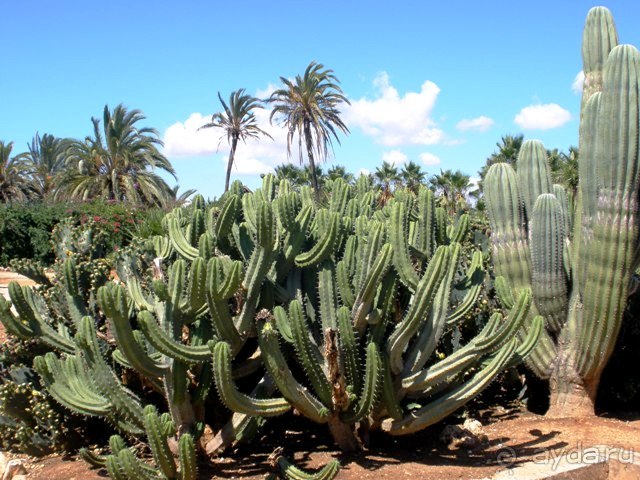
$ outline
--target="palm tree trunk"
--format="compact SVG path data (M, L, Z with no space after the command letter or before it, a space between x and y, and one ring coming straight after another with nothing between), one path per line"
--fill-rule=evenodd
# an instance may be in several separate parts
M307 151L308 159L311 171L312 181L312 186L314 190L317 199L319 199L319 191L317 175L316 168L314 160L313 151L312 140L310 126L309 122L305 120L304 125L304 132L305 140Z
M230 179L232 167L234 162L237 145L238 141L238 137L234 135L232 139L231 148L228 160L225 183L225 187L224 192L226 193L229 189Z

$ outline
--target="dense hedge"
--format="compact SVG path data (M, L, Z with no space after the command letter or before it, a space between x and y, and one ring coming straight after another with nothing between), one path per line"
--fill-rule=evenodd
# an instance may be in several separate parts
M96 201L84 203L47 203L37 202L6 204L0 205L0 266L6 266L11 259L22 258L34 259L50 265L54 259L50 238L53 228L62 220L71 216L80 224L92 219L102 227L106 235L108 249L113 250L127 245L138 224L143 222L148 213L125 204Z

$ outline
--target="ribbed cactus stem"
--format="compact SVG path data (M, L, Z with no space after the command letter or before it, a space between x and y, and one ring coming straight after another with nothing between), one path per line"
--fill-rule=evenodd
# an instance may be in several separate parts
M518 156L517 165L517 177L520 188L520 193L526 209L527 217L531 218L535 202L539 195L553 192L547 153L542 142L535 140L528 140L523 143Z
M540 314L547 318L551 332L558 333L566 320L568 300L567 293L567 287L568 281L565 270L563 256L565 235L561 207L554 194L546 193L538 196L533 209L530 224L530 241L532 261L532 289L537 307Z

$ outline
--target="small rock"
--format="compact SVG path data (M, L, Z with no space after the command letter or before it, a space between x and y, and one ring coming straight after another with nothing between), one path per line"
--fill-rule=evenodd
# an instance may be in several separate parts
M447 425L440 434L440 441L447 444L449 449L460 449L462 448L472 450L482 447L488 442L488 438L482 428L482 424L478 421L474 419L467 419L462 426L458 425Z
M19 475L23 475L27 473L25 466L24 468L23 460L18 459L14 459L7 462L2 479L3 480L16 480Z
M28 478L26 474L20 474L13 476L11 480L27 480ZM73 480L72 478L71 480Z

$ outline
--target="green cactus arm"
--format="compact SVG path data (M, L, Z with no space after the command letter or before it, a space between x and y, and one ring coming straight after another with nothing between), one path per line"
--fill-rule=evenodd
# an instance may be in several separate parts
M337 327L336 308L336 294L334 280L334 272L333 263L329 261L324 261L319 265L318 272L318 290L320 317L322 324L322 332L329 328L334 329Z
M436 245L435 230L435 212L434 193L428 188L422 185L418 192L418 219L417 224L418 228L417 235L417 240L414 246L417 250L423 254L427 260L431 258L435 250Z
M531 304L531 294L530 290L524 290L519 297L518 303L512 309L509 315L509 319L500 325L501 314L497 313L492 316L490 320L477 337L445 359L428 368L402 378L402 387L409 391L422 391L439 383L467 369L479 360L480 356L494 350L516 335L515 334L520 328L528 315Z
M36 336L36 333L29 325L18 318L17 319L11 310L12 304L5 299L4 296L0 296L0 320L9 333L23 339L27 339ZM73 345L69 342L68 349L69 353L73 352Z
M499 276L495 278L494 285L495 290L498 298L501 304L507 309L511 309L515 303L515 300L513 296L513 293L506 280L504 276Z
M129 320L128 309L123 288L114 284L109 284L102 287L98 290L98 304L108 319L119 349L123 354L130 365L138 371L149 377L161 377L165 372L167 367L161 363L157 362L150 358L146 352L136 340Z
M402 283L408 287L411 292L415 292L419 281L419 277L411 260L408 248L407 239L407 213L403 202L395 202L392 208L389 229L389 235L390 241L393 247L393 264L398 273Z
M284 398L264 399L256 399L248 396L238 391L232 379L231 356L231 350L229 344L225 342L218 342L213 349L213 361L215 382L221 399L232 411L253 416L267 417L280 415L290 410L291 406Z
M107 399L95 393L85 396L81 396L72 390L69 385L65 382L65 378L61 371L60 362L51 351L43 356L34 357L33 367L40 377L42 382L51 396L61 405L73 411L89 416L105 416L109 414L111 407Z
M408 414L400 420L386 419L382 424L382 429L392 435L405 435L417 432L441 420L459 408L473 398L491 383L513 356L518 341L514 338L498 351L486 367L474 374L472 378L460 386L441 396L414 412Z
M65 297L69 314L74 325L78 323L82 317L87 315L88 311L81 293L78 281L77 272L77 266L73 257L67 257L62 265L63 273L62 277L65 288Z
M403 410L398 398L399 395L386 356L382 356L382 375L381 400L385 415L393 419L398 420L402 418L403 414Z
M309 267L319 263L326 259L332 252L336 245L338 237L340 221L340 217L336 214L331 214L329 227L325 233L325 235L318 239L311 249L306 252L298 254L295 258L295 263L298 267L303 268Z
M465 213L458 218L454 228L450 236L450 243L462 243L467 235L469 231L470 220L469 219L469 215Z
M132 276L126 283L126 287L129 295L139 309L154 310L154 304L152 304L142 290L140 283L136 278Z
M315 422L320 423L326 423L328 419L329 410L304 387L295 379L280 349L278 335L277 331L273 327L271 323L264 322L258 326L259 330L259 334L258 339L264 363L267 370L273 379L278 389L287 400L299 411L305 416Z
M246 335L251 328L261 288L264 281L271 262L271 256L276 238L275 223L271 205L264 202L260 204L256 213L256 222L257 240L256 247L250 259L244 279L244 286L247 292L244 305L236 321L236 326L241 335Z
M340 468L340 462L337 460L333 460L316 473L309 473L300 469L290 462L285 457L281 456L276 460L281 474L286 480L333 480L339 472Z
M171 479L177 478L177 467L174 458L167 441L167 437L162 426L162 423L156 409L153 405L147 405L144 409L144 425L150 447L156 464L164 476Z
M197 257L192 263L188 274L187 283L187 291L183 301L179 306L191 320L195 320L196 313L206 304L206 271L207 269L205 260L201 257Z
M355 302L354 293L352 287L347 264L344 260L340 260L336 265L336 283L339 295L341 300L347 307L352 308Z
M436 239L438 246L447 245L449 240L448 230L449 224L449 219L447 213L445 209L441 207L437 207L435 210L435 227Z
M324 405L331 405L331 388L327 378L322 367L321 358L319 347L312 342L309 329L300 302L294 300L290 303L289 310L289 316L294 345L297 356L317 395Z
M237 217L241 204L239 197L234 194L230 194L226 199L219 216L216 220L214 228L212 232L216 242L220 242L220 240L227 237L231 232L231 228L234 221Z
M618 45L618 38L613 18L609 10L604 7L594 7L588 12L583 33L582 47L583 69L585 77L582 99L582 105L595 93L602 90L604 78L603 72L605 63L612 49ZM582 148L580 148L581 156L582 159Z
M53 286L53 284L46 274L44 267L40 261L29 259L11 259L9 263L11 270L20 274L32 280L37 284L44 286L45 288L49 288Z
M354 423L363 419L371 412L378 397L382 377L381 372L382 368L380 354L376 345L374 342L370 342L367 346L366 352L364 385L358 399L358 403L352 411L343 416L343 421L347 423Z
M180 480L197 480L198 476L197 471L197 460L195 446L193 437L188 433L184 433L180 438L178 444L178 449L180 468Z
M123 449L117 455L118 468L123 472L126 477L131 480L158 480L161 478L153 468L153 473L149 471L150 468L145 469L144 467L150 467L139 460L138 460L132 452L128 449Z
M541 194L536 199L530 221L530 248L532 260L531 266L532 276L531 286L537 308L540 314L544 316L551 332L558 333L566 320L568 301L568 284L563 257L565 241L565 235L561 207L554 194Z
M112 480L130 480L121 468L120 463L116 455L107 455L105 462L106 469L109 476Z
M404 370L414 372L420 370L428 361L436 347L444 331L447 313L449 308L451 287L457 270L461 249L460 243L451 243L448 247L449 253L449 257L446 264L443 278L438 287L425 323L418 333L418 338L407 351Z
M231 268L226 283L221 276L222 266L219 259L215 257L208 261L206 280L207 286L206 295L209 311L211 315L214 327L219 337L230 343L234 352L239 350L244 342L242 337L234 325L229 309L228 302L228 296L232 286L240 279L240 270L237 263Z
M101 455L97 454L91 450L85 447L81 447L78 452L80 456L84 461L90 465L95 468L106 468L106 457Z
M618 128L599 128L596 137L597 176L599 181L599 192L596 216L598 220L593 227L593 238L588 248L589 265L586 270L584 304L579 335L582 340L578 357L579 372L588 379L595 377L600 374L612 352L619 332L628 294L629 280L636 267L636 257L640 235L638 224L639 209L637 200L640 181L638 135L639 129L640 52L631 45L619 45L612 49L604 67L604 78L599 110L598 125L618 125Z
M47 321L48 315L44 301L39 297L34 298L32 290L26 286L21 286L16 282L10 282L8 290L12 303L18 315L19 319L15 319L12 314L10 315L6 313L2 316L10 327L14 327L16 332L25 333L29 330L33 332L36 337L56 349L66 353L72 353L76 350L73 342L69 340L67 335L62 335L54 330ZM4 311L10 313L10 305L3 299ZM16 322L22 322L25 328L20 327Z
M283 307L279 305L274 308L273 314L275 323L280 334L285 341L291 344L293 344L294 341L288 316L286 311Z
M191 244L190 244L181 229L178 221L172 214L168 218L167 222L169 237L174 248L177 253L184 258L191 261L195 259L198 255L198 249Z
M441 246L436 251L417 287L408 312L404 319L396 326L387 343L387 350L392 372L396 374L400 373L404 367L402 355L409 342L424 322L440 284L445 274L446 264L449 258L449 251L447 246Z
M366 317L370 311L380 284L385 276L389 268L393 253L393 248L391 244L384 244L378 253L380 253L371 267L362 278L362 287L358 293L352 311L353 322L357 331L361 333L366 325Z
M83 355L90 367L92 377L101 395L108 399L112 406L112 420L121 428L127 431L138 431L142 425L142 409L136 396L122 386L120 381L106 363L102 356L96 335L93 318L83 317L75 337L76 343L82 351Z
M463 299L446 318L446 325L449 327L461 321L470 311L478 300L482 287L484 279L484 273L482 253L480 250L475 250L471 262L467 271L465 280L463 280L463 284L467 291Z
M542 316L538 315L532 320L531 326L527 332L526 336L521 340L511 360L504 368L506 369L514 367L526 360L529 355L533 352L536 346L544 331L544 320Z
M154 249L156 257L163 259L169 258L173 252L172 244L169 236L155 235L152 239Z
M505 278L517 294L521 288L528 288L530 284L530 254L525 220L526 216L516 173L511 166L502 161L491 166L486 175L484 187L491 229L492 258L495 266L496 274Z
M528 218L531 217L536 200L540 194L552 194L553 190L547 152L543 144L538 140L526 140L522 145L518 155L516 173L520 190Z
M337 316L338 320L338 327L341 355L346 377L347 384L351 386L355 395L359 395L361 388L361 371L359 361L358 348L358 344L348 308L344 306L339 308Z

